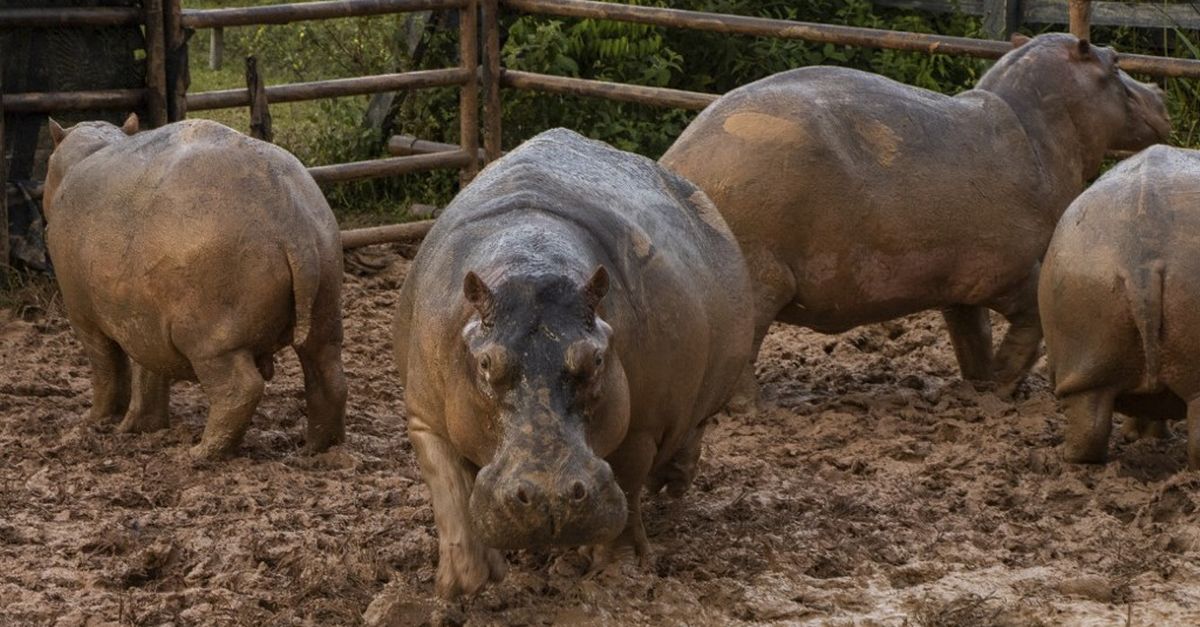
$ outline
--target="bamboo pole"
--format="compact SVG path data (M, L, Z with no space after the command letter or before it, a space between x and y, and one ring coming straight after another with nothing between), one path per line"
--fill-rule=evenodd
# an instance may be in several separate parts
M501 74L501 66L499 37L498 0L483 0L482 9L482 26L484 34L482 77L484 92L484 142L485 162L494 161L500 157L502 148L502 106L500 78Z
M313 2L219 9L191 9L183 11L183 26L192 29L253 25L285 24L297 21L314 20L457 8L465 6L469 0L326 0Z
M409 241L422 239L434 225L435 220L424 220L414 222L341 231L341 241L343 249L349 249L378 244L402 241Z
M467 154L460 151L455 153L442 153L397 157L307 168L318 184L323 184L385 177L437 169L460 168L473 161Z
M165 41L164 37L165 19L163 9L163 0L144 0L146 67L146 107L149 125L156 127L166 124L168 120L166 78Z
M137 8L111 7L47 8L9 9L0 9L0 29L17 28L49 28L99 26L129 26L142 24L143 14Z
M268 99L263 80L257 68L257 59L253 54L245 58L245 78L250 99L250 133L252 137L269 142L273 141L273 134Z
M266 87L266 94L272 103L291 102L354 95L359 95L407 89L461 85L468 83L470 75L461 67L390 74L279 85ZM248 89L233 89L194 93L186 95L186 107L190 110L206 110L250 105L250 95Z
M115 90L100 90L57 92L32 92L3 95L4 106L9 113L47 113L95 109L129 111L141 106L146 96L147 89L117 89Z
M587 96L658 106L673 107L692 110L701 110L719 97L718 95L656 87L631 85L602 81L555 76L543 74L510 70L503 70L500 83L506 87L527 90L538 90L554 93Z
M460 88L460 143L465 154L471 157L464 163L459 182L464 186L472 180L479 170L478 161L474 158L479 148L479 83L477 74L479 68L477 0L469 0L459 13L459 47L461 68L468 73L468 80Z
M390 154L398 156L462 151L461 145L431 141L417 138L413 135L393 135L387 142L387 149ZM481 162L485 161L484 149L480 149L477 154Z
M1091 9L1090 0L1069 0L1069 28L1071 33L1077 37L1084 40L1090 39L1090 17Z
M209 68L212 70L220 70L223 64L224 42L224 27L217 27L210 30Z

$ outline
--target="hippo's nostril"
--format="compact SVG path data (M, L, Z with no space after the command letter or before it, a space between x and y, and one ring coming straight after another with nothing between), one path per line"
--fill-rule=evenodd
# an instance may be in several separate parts
M516 492L516 497L518 501L522 504L527 506L530 505L531 501L528 493L524 487L519 487Z
M577 480L571 486L571 497L576 501L582 501L587 495L587 491L582 482Z

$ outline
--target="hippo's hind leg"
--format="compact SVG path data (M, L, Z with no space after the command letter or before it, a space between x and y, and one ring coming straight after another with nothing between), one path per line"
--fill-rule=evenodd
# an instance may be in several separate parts
M310 452L319 452L344 441L345 435L344 421L347 390L341 355L341 323L338 321L335 339L315 342L313 337L304 345L295 348L304 372L307 414L306 445Z
M192 457L199 459L215 459L228 455L236 449L249 426L253 414L262 396L265 384L252 353L243 350L226 353L219 356L192 362L192 366L210 401L210 408L204 432L199 443L191 449Z
M168 427L169 378L144 368L135 362L132 366L132 397L128 412L118 427L118 431L130 433L153 431Z
M668 495L675 499L684 495L690 487L696 473L701 455L703 436L710 419L705 419L690 432L681 447L665 466L651 476L648 486L650 494L656 494L665 487Z
M1074 463L1103 463L1107 460L1109 439L1117 390L1113 388L1097 388L1067 395L1061 401L1066 418L1065 439L1063 446L1063 454L1066 461Z
M992 335L988 309L980 306L956 305L942 309L942 314L947 327L963 379L974 382L979 381L989 381L992 376Z
M1187 446L1188 461L1189 469L1195 471L1200 469L1200 396L1188 402L1187 411L1187 431L1188 435Z
M759 390L755 373L755 366L761 346L773 322L778 318L786 322L780 315L796 297L796 279L789 266L768 250L746 246L746 258L754 287L754 304L755 332L750 361L740 375L732 397L725 406L732 414L747 414L757 411Z
M1037 302L1037 286L1040 268L1039 263L1018 289L1003 298L995 307L1009 322L1010 326L995 355L993 379L998 386L997 393L1002 396L1011 396L1038 358L1039 349L1043 335Z
M117 420L125 413L130 401L130 367L128 357L117 343L98 330L81 324L74 324L78 336L92 367L91 376L93 391L93 402L88 419L92 422L108 422Z
M450 600L464 594L472 595L490 580L499 581L505 576L506 564L503 555L497 550L484 546L473 531L468 515L470 494L473 488L475 474L444 438L427 428L417 415L412 414L410 408L409 433L423 477L430 491L439 543L439 554L435 587L439 596Z
M1155 394L1123 394L1118 396L1115 402L1115 411L1126 416L1120 432L1127 441L1136 441L1143 438L1165 439L1172 436L1167 421L1186 418L1187 412L1187 403L1170 389Z

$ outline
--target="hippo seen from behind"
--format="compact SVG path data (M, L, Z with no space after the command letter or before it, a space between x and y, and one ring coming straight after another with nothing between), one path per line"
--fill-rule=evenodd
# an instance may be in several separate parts
M167 427L169 386L172 379L199 380L211 403L204 435L190 451L195 458L216 458L232 452L241 441L273 369L273 353L292 344L304 370L307 407L307 447L319 451L343 440L346 391L341 359L342 327L340 304L342 265L338 225L323 195L303 165L288 152L211 121L189 120L138 133L136 116L121 127L103 122L84 122L65 130L51 121L55 149L50 159L44 198L48 246L70 322L92 365L93 397L91 420L123 419L117 429L130 433Z
M504 572L501 550L551 545L586 545L597 562L608 561L619 544L632 543L640 557L649 549L639 507L643 487L681 494L689 485L698 458L705 421L729 399L750 352L752 340L751 291L747 271L733 236L702 191L648 159L617 150L562 128L539 134L484 170L443 212L416 256L400 294L394 329L396 363L405 388L408 428L432 501L440 545L436 589L445 597L472 593Z
M720 210L744 250L756 292L756 352L773 320L832 333L932 308L942 308L964 378L996 381L1002 394L1010 394L1036 359L1041 336L1036 303L1037 268L1061 213L1097 172L1107 149L1139 149L1166 138L1170 128L1160 89L1133 80L1117 68L1117 53L1065 34L1046 34L1033 39L1014 37L1016 48L999 60L973 89L952 97L904 85L874 74L834 67L809 67L777 74L727 93L703 111L662 158L660 162L703 188ZM1003 314L1012 325L993 359L988 308ZM749 369L742 389L753 399L753 369Z
M1040 279L1039 298L1050 372L1067 419L1064 457L1071 462L1101 463L1106 461L1113 410L1131 416L1125 423L1126 436L1168 435L1165 420L1187 418L1189 468L1200 471L1200 282L1200 152L1157 145L1117 165L1082 194L1065 212L1047 251Z

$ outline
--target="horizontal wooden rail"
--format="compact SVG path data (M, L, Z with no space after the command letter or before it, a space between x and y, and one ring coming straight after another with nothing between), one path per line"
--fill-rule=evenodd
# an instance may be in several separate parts
M567 17L613 20L721 33L804 40L815 42L997 59L1012 48L1008 42L793 21L601 2L590 0L500 0L509 8L530 13ZM1128 54L1121 57L1120 64L1124 70L1158 76L1200 78L1200 60Z
M1091 26L1119 26L1141 28L1163 28L1200 29L1200 12L1193 3L1168 4L1160 2L1120 2L1095 0L1091 2ZM887 7L943 13L958 13L977 16L985 15L992 0L872 0L873 4ZM1068 2L1064 0L1020 0L1020 23L1025 24L1067 24L1069 20Z
M115 90L10 93L2 95L4 108L8 113L53 113L57 112L98 109L117 110L130 112L142 105L146 95L146 89L117 89Z
M954 54L997 59L1012 48L1008 42L806 22L611 3L588 0L500 0L509 8L530 13L567 17L613 20L722 33L804 40L825 43L886 48L932 53Z
M606 99L652 105L695 110L701 110L716 99L719 95L665 88L633 85L586 79L573 78L510 70L501 70L501 86L525 90L538 90L552 93L600 97Z
M388 139L387 146L388 152L393 155L402 156L417 154L428 154L446 152L453 152L462 150L460 145L420 139L410 135L395 135ZM481 160L485 159L485 154L482 148L477 152Z
M285 24L297 21L352 17L455 8L466 6L466 0L326 0L313 2L219 9L185 9L182 13L182 23L184 27L194 29L252 25Z
M318 184L323 184L385 177L438 169L455 169L463 167L471 162L470 156L460 151L388 158L307 168Z
M424 238L434 224L435 220L424 220L414 222L355 229L341 231L341 241L343 249L349 249L378 244L402 241L410 241Z
M141 24L143 20L141 11L137 8L115 7L94 7L92 8L39 8L17 9L0 9L0 28L18 28L106 26L120 26Z
M335 97L369 94L407 89L462 85L470 81L471 73L462 67L401 73L278 85L266 87L267 98L272 104ZM187 107L189 111L217 109L250 105L249 91L245 88L192 93L186 96Z

